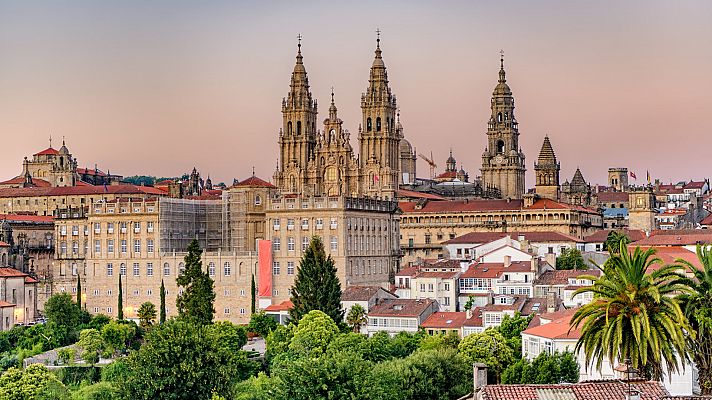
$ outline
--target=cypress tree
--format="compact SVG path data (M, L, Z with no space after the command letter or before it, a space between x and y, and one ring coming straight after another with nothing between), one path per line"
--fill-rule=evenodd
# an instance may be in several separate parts
M79 273L77 275L77 305L81 310L82 306L81 298L82 296L81 277Z
M165 288L163 279L161 280L160 293L160 317L159 322L161 325L165 323L166 317L165 296Z
M203 325L211 323L215 312L214 307L215 296L214 287L214 283L207 272L202 270L202 266L201 257L202 251L199 246L198 241L194 239L188 247L188 253L185 257L185 270L177 279L177 284L183 288L183 293L177 297L176 304L178 309L179 317L193 323Z
M302 257L292 291L291 300L294 306L290 311L290 317L295 323L310 311L319 310L327 314L339 325L343 322L344 312L341 308L341 288L334 262L330 255L326 255L323 243L318 236L314 236Z
M118 281L118 312L117 319L122 321L124 317L123 312L123 299L122 288L121 275L119 272Z
M253 315L256 311L256 286L255 281L254 274L252 274L251 281L251 312Z

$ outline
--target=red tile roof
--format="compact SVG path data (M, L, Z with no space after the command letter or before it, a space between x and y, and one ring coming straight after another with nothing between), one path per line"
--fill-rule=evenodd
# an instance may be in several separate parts
M710 214L701 221L700 224L704 226L712 226L712 214Z
M0 277L23 277L28 276L27 274L13 268L5 267L1 267L0 270Z
M467 315L466 312L435 312L428 317L421 325L424 328L451 329L461 329L467 319Z
M586 275L600 276L601 272L599 269L592 269L588 270L561 270L547 271L540 275L533 283L535 285L543 285L547 286L558 285L568 285L568 280L579 276Z
M26 284L33 284L38 283L40 282L36 279L30 276L26 276L24 281L25 281Z
M523 204L523 200L453 200L449 201L430 201L424 204L421 209L415 209L418 203L414 202L400 202L399 206L404 213L431 213L454 212L498 211L505 210L518 210L522 208Z
M633 242L632 245L643 246L680 246L702 244L708 244L712 243L712 232L705 230L656 230L651 233L649 237Z
M17 176L17 177L1 182L0 181L0 185L19 185L25 183L25 178L22 176ZM33 187L49 187L51 186L50 182L42 179L36 178L32 178Z
M59 155L59 151L51 147L48 148L33 155Z
M490 279L498 278L503 272L531 272L531 261L514 261L506 268L503 263L477 263L471 264L465 272L460 275L460 278L492 278Z
M369 301L382 288L378 286L349 286L342 292L341 301Z
M704 186L706 182L704 181L691 181L684 186L684 189L702 189Z
M11 303L10 303L0 300L0 308L14 307L16 305Z
M11 246L7 243L3 241L0 241L0 247L9 247Z
M570 321L572 315L568 315L552 321L551 322L527 329L521 333L549 339L578 339L581 334L581 329L571 329Z
M294 307L293 303L289 300L287 300L275 305L271 305L265 308L264 311L271 312L273 312L288 311Z
M602 203L609 203L613 202L620 203L624 203L629 201L629 197L628 193L624 192L599 192L597 195L598 201Z
M46 223L50 223L54 222L54 217L52 216L27 215L23 214L0 214L0 220L5 220L13 222L23 222Z
M433 194L414 191L402 189L398 189L396 192L397 197L402 198L419 198L438 201L441 200L446 200L443 197Z
M463 324L463 326L472 327L482 327L483 323L481 309L477 307L476 307L471 310L472 312L472 316L466 320Z
M233 186L238 187L265 187L272 188L276 187L272 184L257 177L253 175L253 176L242 181L235 185Z
M562 233L551 231L544 231L542 232L471 232L457 237L444 242L445 245L452 244L479 244L488 243L502 238L509 235L512 239L517 240L520 235L526 240L533 243L542 242L583 242L579 239Z
M115 195L142 194L165 195L165 191L152 187L148 186L126 185L123 184L119 185L93 186L92 185L82 186L52 187L42 188L38 187L24 188L0 188L0 198L15 197L57 196L84 195L95 195L108 194Z
M107 174L102 171L94 169L84 168L77 168L76 172L81 175L88 175L103 176L107 176L105 175Z
M386 299L373 306L369 311L369 316L389 317L418 317L428 310L436 302L432 299Z
M564 385L558 384L498 385L486 385L483 389L483 400L535 400L544 398L549 399L603 400L624 400L629 386L628 382L610 380L612 381L590 381ZM641 400L662 400L668 393L660 382L636 380L630 383L631 387L641 392Z
M584 238L583 242L590 243L602 243L606 241L610 232L614 230L601 230L594 233ZM646 237L645 233L641 230L635 230L624 229L620 230L615 230L622 233L623 233L631 239L631 241L637 241L642 239Z
M646 249L650 247L654 248L656 252L654 256L662 260L662 264L654 264L650 266L650 271L659 269L662 265L669 264L677 264L677 260L680 259L684 260L690 263L694 266L701 269L703 267L698 258L695 252L686 249L681 247L675 247L661 246L657 247L653 246L641 246L642 249ZM634 252L635 246L629 244L629 250Z

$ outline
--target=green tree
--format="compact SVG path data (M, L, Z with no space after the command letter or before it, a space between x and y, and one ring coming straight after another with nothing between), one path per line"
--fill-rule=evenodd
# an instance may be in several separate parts
M486 364L497 382L499 382L501 373L511 364L515 361L514 356L514 352L509 346L504 336L496 329L490 328L481 333L477 333L466 336L460 343L458 347L459 353L463 355L470 366L474 363L482 363Z
M66 347L59 349L57 353L59 360L61 360L64 365L69 365L73 364L75 359L76 351L73 347Z
M690 289L689 293L682 294L679 298L683 311L696 335L688 336L688 354L698 370L698 381L703 395L712 395L712 247L697 245L697 256L702 268L695 267L692 263L681 259L676 261L685 266L688 273L693 278L686 282Z
M89 323L89 328L93 328L99 330L105 325L109 323L112 319L108 316L103 314L97 314L92 317Z
M360 332L363 325L367 323L368 319L365 309L359 304L354 304L351 308L346 318L346 322L351 328L353 332L358 333Z
M252 314L247 328L251 332L253 332L264 338L266 338L278 325L275 319L270 316L266 315L264 311Z
M121 400L120 391L114 385L108 382L98 382L90 385L83 386L77 391L75 392L73 396L75 400Z
M581 253L578 249L572 248L566 248L561 251L561 255L556 258L556 269L559 270L586 269L586 265Z
M184 259L185 263L185 269L177 279L178 286L183 287L183 293L177 297L176 304L178 309L179 317L187 320L191 322L203 325L211 323L215 312L214 307L215 296L214 287L214 283L207 272L203 271L201 259L202 250L200 249L198 241L194 239L189 245L187 250L188 252Z
M622 231L616 230L610 231L604 244L604 249L608 251L611 255L616 255L620 254L620 250L627 248L627 246L631 241L629 237Z
M275 399L276 394L274 389L276 385L273 379L272 379L265 374L261 372L255 377L252 377L236 384L233 390L233 396L234 400L254 400Z
M294 330L292 338L289 345L289 349L297 354L306 355L317 356L325 352L329 344L339 333L339 329L335 322L325 313L318 310L312 310L301 319Z
M128 323L122 323L122 321L111 321L111 322L103 326L101 330L101 335L105 348L107 357L116 353L125 351L128 347L130 342L136 335L136 326Z
M102 354L104 349L104 342L100 332L95 329L83 329L80 334L80 338L77 344L82 350L80 355L84 361L90 364L96 364L99 360L100 354Z
M163 325L165 323L166 319L166 314L165 293L165 288L163 279L161 280L160 293L160 311L159 324Z
M48 370L46 366L39 364L32 364L25 369L11 368L0 376L0 398L7 400L60 400L69 398L68 391L52 372Z
M119 273L118 276L118 302L117 306L118 310L117 318L118 320L122 320L124 319L123 308L123 297L122 286L121 273Z
M246 358L242 352L235 352L229 347L223 345L219 335L213 334L210 326L193 324L182 320L172 320L149 331L146 337L146 343L126 358L127 371L124 379L118 381L117 385L124 396L134 399L155 400L209 399L213 392L222 396L227 396L231 388L244 369Z
M255 314L256 312L256 286L254 274L252 274L251 277L251 314Z
M475 297L469 294L468 299L464 307L465 310L468 311L472 309L474 305Z
M444 349L448 348L457 349L460 342L459 335L455 331L451 331L446 334L442 334L426 335L421 341L419 347L420 351L421 350Z
M73 330L79 325L80 315L79 309L74 302L71 296L67 293L54 294L46 301L44 311L49 323L53 323L60 327L63 327L69 330Z
M629 359L633 368L648 371L652 379L660 380L662 376L662 365L666 365L669 371L679 371L680 360L685 354L686 334L694 332L688 323L674 295L689 290L684 283L686 279L679 273L680 265L660 266L659 270L654 267L662 261L654 256L656 250L635 248L634 252L625 251L612 255L601 277L588 276L584 278L594 281L592 286L579 289L573 294L593 293L593 301L580 308L572 317L572 329L581 328L581 335L574 351L584 350L587 365L594 365L599 369L605 358L613 365L626 363Z
M288 325L280 325L265 338L266 348L265 358L270 362L279 356L288 352L289 350L289 345L293 336L294 324Z
M572 352L567 352L561 353L557 352L550 354L546 352L541 352L534 360L530 361L524 358L509 366L502 374L502 382L505 384L556 384L564 382L571 383L576 383L579 379L579 366Z
M81 276L78 272L77 275L77 300L76 305L77 303L78 308L82 309L82 293L81 280Z
M313 310L320 310L327 314L334 322L341 324L345 313L341 308L341 286L337 275L337 271L332 258L326 255L322 241L318 236L314 236L302 257L292 291L291 300L294 306L290 311L290 316L293 321L299 321L305 315Z
M527 317L523 317L519 312L515 312L514 316L505 315L502 319L500 326L496 328L507 341L508 346L513 350L515 359L520 359L522 346L521 332L527 328L534 315L532 314Z
M138 318L139 316L140 326L145 329L153 325L156 318L156 308L154 304L150 302L144 302L139 308L137 312Z
M235 353L240 352L247 342L247 335L244 327L236 325L228 321L220 321L211 325L206 328L208 333L214 336L214 338L230 351Z

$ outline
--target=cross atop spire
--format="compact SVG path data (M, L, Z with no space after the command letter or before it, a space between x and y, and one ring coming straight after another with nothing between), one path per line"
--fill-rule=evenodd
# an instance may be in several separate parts
M331 86L331 102L333 105L334 101L334 88L335 87Z
M504 57L504 51L500 49L500 62L499 81L501 83L505 83L506 81L506 77L503 63Z
M377 33L377 48L380 48L380 36L381 32L380 28L377 28L375 32Z
M297 37L298 39L298 51L300 54L301 45L302 35L299 33Z

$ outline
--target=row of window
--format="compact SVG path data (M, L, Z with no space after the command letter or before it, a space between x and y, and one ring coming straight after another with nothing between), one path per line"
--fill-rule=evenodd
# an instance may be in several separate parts
M133 213L141 213L142 211L141 206L136 206L132 208L126 207L119 207L119 213L125 214L132 210ZM106 207L106 214L114 214L116 207ZM150 213L154 212L154 206L146 206L146 212ZM94 209L94 214L102 214L102 209L98 207Z
M272 243L273 251L281 251L281 238L279 237L272 238ZM338 238L335 236L330 236L330 251L338 251ZM296 245L294 237L287 237L287 251L295 251ZM304 236L301 241L301 251L306 251L309 245L310 241L310 237Z
M292 261L288 261L287 264L287 275L294 275L295 269L295 263ZM273 275L280 275L281 271L281 269L280 262L276 261L274 262L273 263Z
M302 218L300 222L301 222L301 230L310 230L309 218ZM315 229L323 229L324 223L323 218L315 218ZM276 232L281 229L281 219L277 218L273 220L273 228ZM289 218L287 221L287 230L295 230L295 219ZM331 218L329 225L330 229L337 229L338 225L337 218Z
M128 231L129 223L125 222L119 222L118 232L123 233L127 233ZM115 233L115 223L109 221L106 225L106 232L110 234ZM141 233L141 228L142 226L141 222L132 222L133 233ZM102 233L102 224L96 221L93 225L95 235ZM79 236L80 226L74 224L71 228L71 236ZM149 220L146 224L146 232L150 233L154 231L154 222ZM60 225L59 230L61 236L67 236L67 225ZM83 225L83 234L88 236L89 232L88 225Z
M154 266L152 262L147 262L145 268L146 276L154 276ZM223 276L231 276L231 271L232 271L230 262L225 262L223 265ZM171 276L171 268L169 263L163 263L163 276ZM114 271L114 267L113 263L106 263L106 270L107 276L113 276ZM208 265L208 272L210 276L215 276L216 272L215 264L211 261ZM140 263L133 263L133 276L140 276ZM121 263L119 266L119 274L125 276L127 273L127 268L125 263ZM182 262L178 264L179 274L183 272L185 268Z
M93 289L93 296L101 296L101 291L98 289ZM224 289L223 294L226 297L230 297L231 293L230 289ZM147 296L153 296L153 289L148 288L145 294ZM140 290L136 289L138 290L133 290L133 296L141 296ZM240 297L245 297L246 293L245 289L240 289ZM107 289L107 296L113 296L113 289ZM72 293L76 293L76 287L72 287ZM183 293L182 287L179 291L178 295L182 295ZM165 288L165 294L167 295L169 294L169 290ZM64 288L61 290L64 291Z
M106 250L109 255L115 252L115 241L112 239L107 239L106 244ZM141 253L142 249L142 243L141 239L135 239L133 242L133 253ZM153 239L146 239L146 250L149 254L155 252L155 243ZM128 241L124 239L119 241L119 251L123 254L127 253L128 247ZM94 240L94 254L102 254L102 240ZM60 244L60 254L67 254L67 242L62 241ZM79 254L79 242L75 241L72 244L72 254ZM84 253L88 254L88 242L84 241Z

